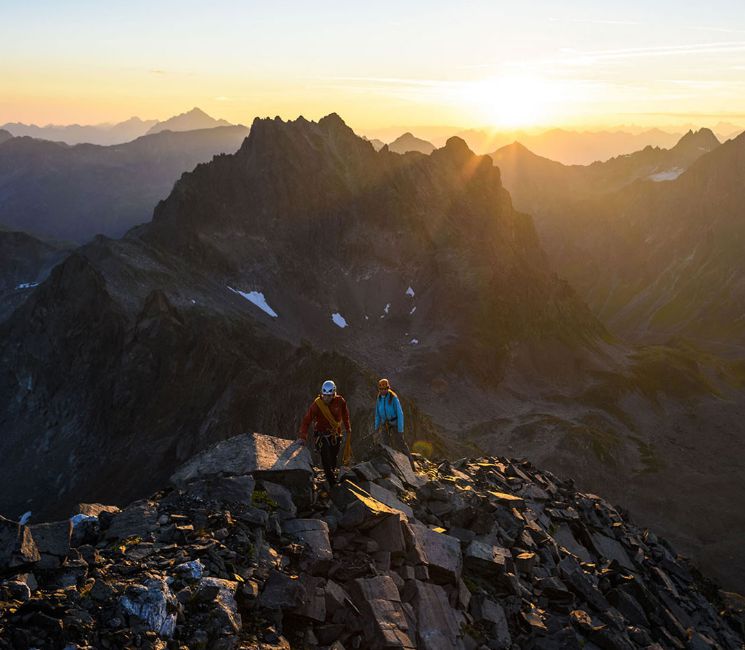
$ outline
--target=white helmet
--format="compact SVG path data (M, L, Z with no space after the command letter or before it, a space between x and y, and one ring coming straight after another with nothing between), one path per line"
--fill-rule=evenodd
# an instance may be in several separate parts
M327 380L323 382L321 391L322 395L329 395L333 396L336 392L336 387L335 383L331 380Z

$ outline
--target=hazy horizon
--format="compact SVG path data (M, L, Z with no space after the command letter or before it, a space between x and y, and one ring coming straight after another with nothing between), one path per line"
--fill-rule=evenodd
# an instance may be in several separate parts
M550 127L594 130L632 123L644 128L694 124L710 127L719 122L744 123L745 16L733 0L714 0L706 6L687 7L665 0L652 8L636 0L619 9L576 0L559 5L546 0L527 6L498 7L486 2L472 3L467 10L442 2L413 2L402 7L389 2L370 7L350 7L334 1L308 7L293 3L253 8L220 0L208 10L193 3L164 2L152 7L141 1L105 9L82 0L61 6L47 0L30 6L6 6L0 28L0 123L69 124L117 123L134 116L162 120L196 105L214 116L241 124L251 115L318 118L335 111L359 132L409 125L504 129Z

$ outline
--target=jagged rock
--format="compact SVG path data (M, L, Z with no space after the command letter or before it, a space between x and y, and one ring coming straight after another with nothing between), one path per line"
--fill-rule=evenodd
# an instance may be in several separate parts
M39 568L46 569L52 569L60 567L70 552L70 543L73 523L69 520L58 522L37 524L29 527L40 554Z
M459 540L451 536L436 532L419 523L411 522L403 529L409 532L407 542L410 556L417 562L428 565L432 579L438 583L451 583L456 584L461 575L463 560Z
M398 590L389 576L379 576L374 578L364 579L356 579L352 584L351 595L363 616L363 627L367 648L374 650L390 647L398 647L412 650L416 648L415 637L415 631L410 624L404 611Z
M162 638L170 638L175 630L176 624L176 599L165 579L150 579L145 581L143 585L134 585L129 587L125 595L121 597L119 603L123 612L129 615L131 625L134 618L141 623L145 629L153 631Z
M151 502L145 501L137 501L113 516L111 523L106 531L106 539L145 538L158 527L158 517L157 510Z
M221 627L229 626L233 632L237 632L241 629L242 623L235 597L237 582L211 577L203 577L200 582L196 594L196 598L204 602L213 602L216 606L211 615L216 617Z
M415 488L423 484L426 481L416 474L412 468L409 460L404 454L385 445L380 445L384 456L391 465L398 477L405 483Z
M39 561L40 557L39 552L28 527L9 520L0 515L0 572L9 570L20 569L29 564Z
M174 569L175 573L184 580L189 581L198 581L202 578L204 570L204 566L199 559L177 565Z
M302 508L307 507L311 500L313 471L310 453L306 447L296 442L256 433L235 436L219 443L200 453L180 467L170 479L177 487L184 488L191 481L211 476L244 476L249 475L258 480L262 479L282 485L292 492L295 502Z
M455 650L465 648L460 632L464 619L461 613L451 607L444 589L438 585L430 584L414 580L415 589L412 602L417 618L417 647L426 650Z

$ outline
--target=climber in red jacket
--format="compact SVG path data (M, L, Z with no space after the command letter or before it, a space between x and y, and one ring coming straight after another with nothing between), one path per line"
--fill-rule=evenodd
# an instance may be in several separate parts
M326 379L323 383L320 395L314 399L302 420L299 435L300 440L307 445L309 425L313 423L315 445L321 457L323 467L327 481L330 487L335 486L338 454L342 440L342 426L346 432L347 438L344 455L344 461L348 462L351 449L351 427L349 413L345 399L337 394L335 382Z

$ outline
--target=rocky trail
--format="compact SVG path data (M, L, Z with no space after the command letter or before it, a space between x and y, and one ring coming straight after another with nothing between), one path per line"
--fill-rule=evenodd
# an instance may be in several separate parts
M154 649L406 648L441 649L571 648L622 650L634 648L742 648L745 637L745 611L740 597L717 590L663 539L635 525L622 510L527 462L495 457L436 462L414 455L414 471L405 456L387 447L376 447L366 460L342 471L340 484L325 497L308 451L294 442L257 434L246 434L223 441L192 458L172 476L172 486L124 508L83 503L69 521L25 525L0 519L0 648L23 649L145 648Z

